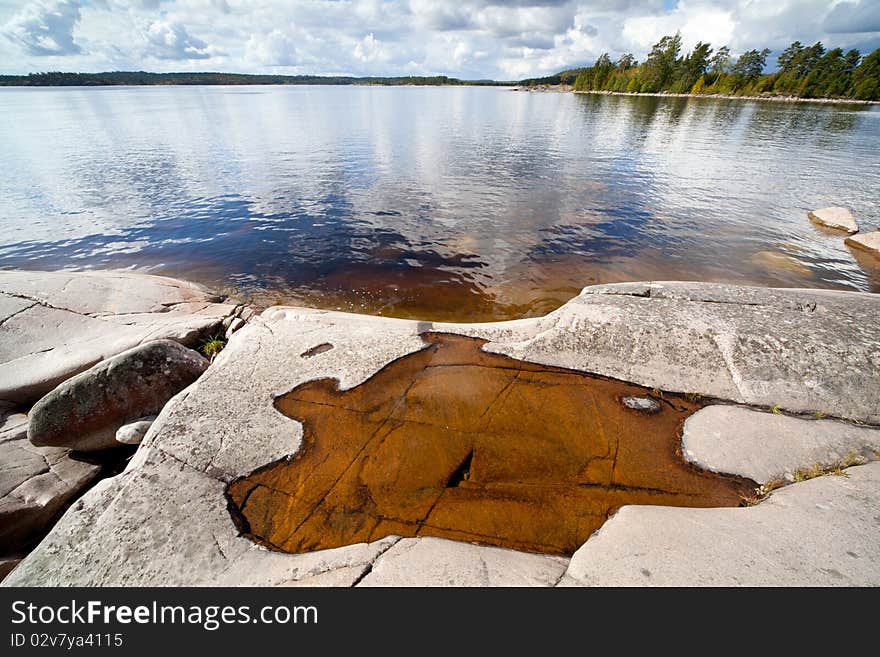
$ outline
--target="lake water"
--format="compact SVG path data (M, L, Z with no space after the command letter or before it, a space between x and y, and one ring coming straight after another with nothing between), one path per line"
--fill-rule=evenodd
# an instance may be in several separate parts
M707 280L750 284L880 291L880 267L871 257L850 251L840 236L810 224L806 210L829 205L849 205L866 228L880 226L880 109L876 107L515 92L496 88L290 87L148 87L0 89L0 267L39 269L132 268L194 280L261 305L280 302L429 319L488 320L538 315L554 309L588 284L637 280Z

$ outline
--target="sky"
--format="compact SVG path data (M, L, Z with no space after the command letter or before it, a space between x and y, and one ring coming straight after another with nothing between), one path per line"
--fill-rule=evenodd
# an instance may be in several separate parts
M751 48L771 48L770 64L792 40L858 49L865 53L880 47L880 0L512 0L505 2L491 0L187 0L0 0L0 73L13 74L54 70L88 72L115 70L190 71L335 75L445 75L468 79L519 80L592 63L605 51L615 58L628 51L641 60L660 37L680 31L686 50L701 40L730 47L735 55Z

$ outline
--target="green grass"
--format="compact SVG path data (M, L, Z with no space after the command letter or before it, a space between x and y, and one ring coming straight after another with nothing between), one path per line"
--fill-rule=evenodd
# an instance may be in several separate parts
M225 341L220 334L215 334L204 339L199 346L199 350L212 361L222 350L225 346Z
M845 470L849 467L866 463L867 459L853 451L847 457L836 463L829 465L816 464L806 468L799 469L793 473L791 482L781 479L772 480L756 488L753 494L742 497L742 506L753 506L764 500L773 491L789 483L799 483L822 476L830 475L848 477L849 475Z

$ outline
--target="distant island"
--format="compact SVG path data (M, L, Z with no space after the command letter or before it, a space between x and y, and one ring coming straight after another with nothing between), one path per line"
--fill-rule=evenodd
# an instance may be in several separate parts
M527 89L542 88L572 89L576 91L645 94L703 95L880 101L880 48L863 57L858 50L827 49L820 41L808 47L795 40L778 58L776 72L764 74L770 49L745 51L734 62L727 45L714 50L709 43L699 42L690 53L683 55L681 34L677 33L657 41L643 63L639 63L632 54L624 54L614 62L607 53L601 55L593 66L569 69L550 76L514 81L464 80L441 75L429 76L378 77L247 74L208 72L176 73L130 72L120 71L97 73L48 72L21 75L0 75L0 86L97 86L120 85L370 85L393 86L421 85L440 86L514 86Z
M154 85L370 85L393 86L419 85L442 86L450 85L495 86L505 86L517 83L488 80L476 80L468 81L442 76L366 77L299 75L295 76L209 72L192 72L157 73L142 71L115 71L96 73L48 72L20 75L0 75L0 86L93 86Z

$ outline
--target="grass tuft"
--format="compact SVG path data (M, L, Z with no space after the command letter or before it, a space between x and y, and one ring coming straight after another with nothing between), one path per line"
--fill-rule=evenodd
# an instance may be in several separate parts
M829 465L818 464L797 470L792 476L792 482L798 483L822 476L830 475L848 477L847 468L857 465L861 465L867 462L866 458L853 451L847 457L836 463ZM768 497L771 492L791 482L781 478L767 482L758 487L751 494L741 495L741 506L754 506Z
M200 345L199 350L213 362L215 358L222 350L225 346L225 341L219 333L205 338Z

